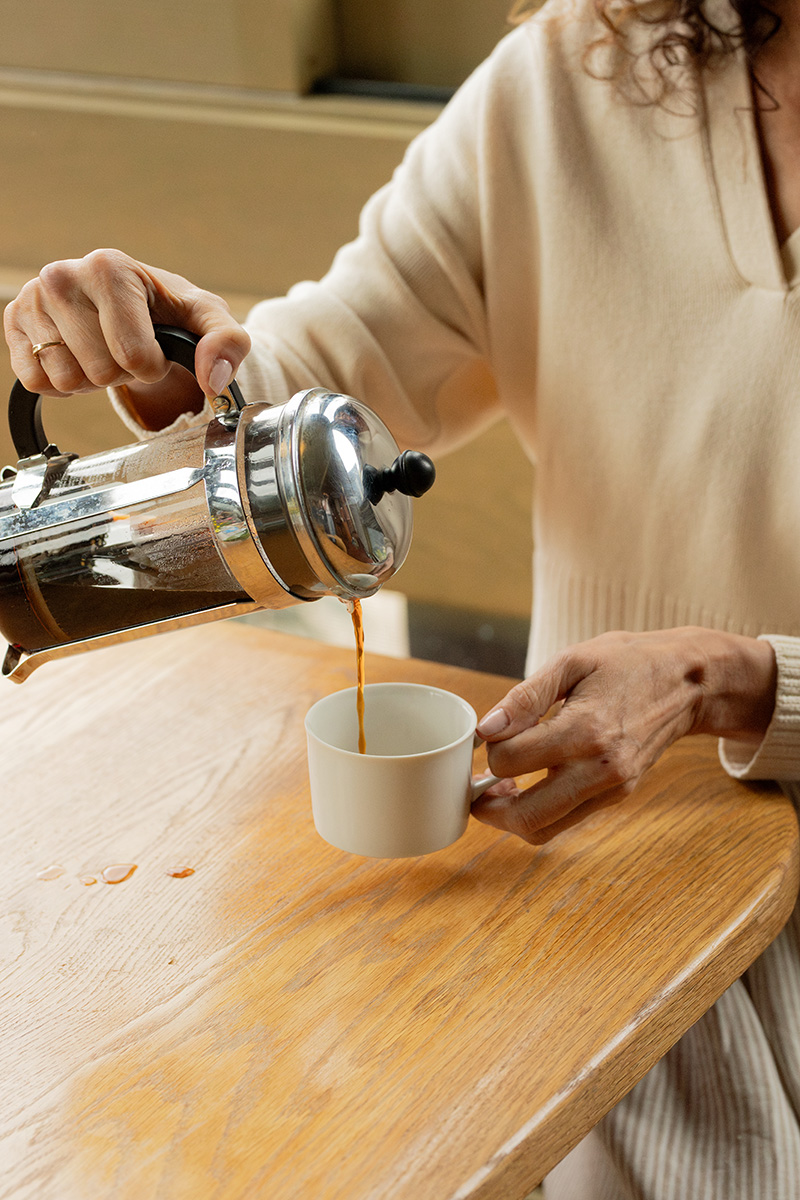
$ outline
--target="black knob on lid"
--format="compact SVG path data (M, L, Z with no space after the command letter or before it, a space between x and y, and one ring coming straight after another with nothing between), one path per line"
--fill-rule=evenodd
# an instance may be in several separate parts
M434 464L428 456L423 453L409 450L400 454L390 467L381 470L368 466L364 470L364 484L367 496L372 504L377 504L384 494L397 491L410 496L419 497L426 493L434 483L436 473Z

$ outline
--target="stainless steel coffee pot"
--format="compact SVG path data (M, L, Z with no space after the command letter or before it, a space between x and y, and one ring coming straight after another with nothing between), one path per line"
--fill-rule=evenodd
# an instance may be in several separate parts
M408 451L402 455L384 423L363 404L350 397L318 388L299 393L284 405L246 404L236 383L214 401L216 416L207 424L87 457L62 452L44 436L39 398L16 381L9 402L9 425L20 462L3 470L0 482L0 631L9 643L1 673L21 683L39 663L106 645L264 608L277 609L328 595L347 600L371 596L401 567L413 533L410 495L422 495L435 479L433 465L426 456ZM167 358L193 371L196 337L184 330L157 325L156 337Z

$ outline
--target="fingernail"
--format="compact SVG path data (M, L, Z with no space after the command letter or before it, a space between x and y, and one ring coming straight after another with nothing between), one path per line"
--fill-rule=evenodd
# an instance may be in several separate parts
M479 723L477 727L477 732L483 737L487 737L492 736L500 732L507 727L509 723L509 719L505 711L501 708L496 708L488 713Z
M231 382L234 374L232 365L227 359L221 358L215 361L209 376L209 382L213 395L219 395Z

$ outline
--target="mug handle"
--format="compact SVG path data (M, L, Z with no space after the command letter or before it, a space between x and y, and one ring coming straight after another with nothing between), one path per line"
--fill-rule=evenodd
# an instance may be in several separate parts
M472 778L471 785L471 802L475 802L486 790L495 784L501 782L501 778L494 775L488 775L486 776L477 776Z
M42 454L50 444L44 430L41 415L41 395L28 391L20 381L16 380L10 393L8 411L9 430L17 453L20 460ZM195 347L200 339L198 335L181 328L159 324L154 326L155 337L166 358L195 374ZM238 385L232 381L227 390L237 408L242 410L245 402Z

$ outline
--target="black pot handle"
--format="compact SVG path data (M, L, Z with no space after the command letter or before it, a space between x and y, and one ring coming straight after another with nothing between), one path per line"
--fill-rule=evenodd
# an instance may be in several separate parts
M16 380L10 393L8 413L9 430L19 459L29 458L42 453L49 443L44 430L41 415L41 395L28 391L20 381ZM166 358L195 374L195 349L200 337L192 332L176 327L164 325L154 325L154 331L156 339ZM241 409L245 403L237 384L231 382L228 391L237 408Z

